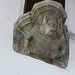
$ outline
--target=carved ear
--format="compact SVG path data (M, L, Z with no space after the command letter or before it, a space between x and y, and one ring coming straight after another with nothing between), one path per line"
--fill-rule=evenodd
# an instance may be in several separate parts
M58 37L60 38L63 32L63 25L62 27L63 23L62 25L62 19L58 20Z
M58 31L61 32L62 32L63 27L61 26L63 25L62 22L63 22L61 18L58 22Z
M47 17L48 16L44 16L42 24L45 25L46 25Z

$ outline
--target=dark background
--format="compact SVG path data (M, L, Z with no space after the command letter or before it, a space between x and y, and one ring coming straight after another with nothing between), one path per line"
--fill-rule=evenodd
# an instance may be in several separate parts
M42 1L44 0L25 0L24 10L24 14L25 13L29 11L31 11L32 8L34 4L38 2ZM56 1L62 4L62 5L65 9L65 0L53 0Z

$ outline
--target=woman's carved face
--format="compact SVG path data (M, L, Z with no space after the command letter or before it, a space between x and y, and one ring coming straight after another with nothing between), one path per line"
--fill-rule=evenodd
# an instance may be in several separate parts
M44 18L45 31L45 33L46 35L51 36L57 32L58 24L58 23L54 17L48 15L47 14Z

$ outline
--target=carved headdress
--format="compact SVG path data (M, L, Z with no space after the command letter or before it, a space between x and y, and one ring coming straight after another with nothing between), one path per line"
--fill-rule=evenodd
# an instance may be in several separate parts
M57 20L61 20L59 19L63 20L63 23L65 23L67 16L67 15L64 9L60 3L53 1L49 0L51 1L46 0L48 1L42 1L35 4L34 5L31 11L24 14L25 15L20 16L18 20L19 22L18 21L18 26L20 26L21 27L30 23L33 23L34 26L37 22L37 24L41 24L42 23L41 19L42 21L45 15L50 15L54 16ZM22 25L21 23L22 21Z

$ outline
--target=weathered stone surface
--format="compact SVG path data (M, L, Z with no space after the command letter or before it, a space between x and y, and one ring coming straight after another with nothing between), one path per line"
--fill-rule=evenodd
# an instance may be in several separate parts
M15 24L14 27L14 31L13 36L14 34L14 39L13 46L15 51L20 53L23 54L31 56L39 59L44 61L58 66L64 68L66 68L68 64L69 54L69 39L67 25L66 27L65 23L67 16L65 11L61 5L61 4L54 1L49 1L50 0L46 1L43 1L35 4L33 8L30 12L28 12L21 16L19 18Z

